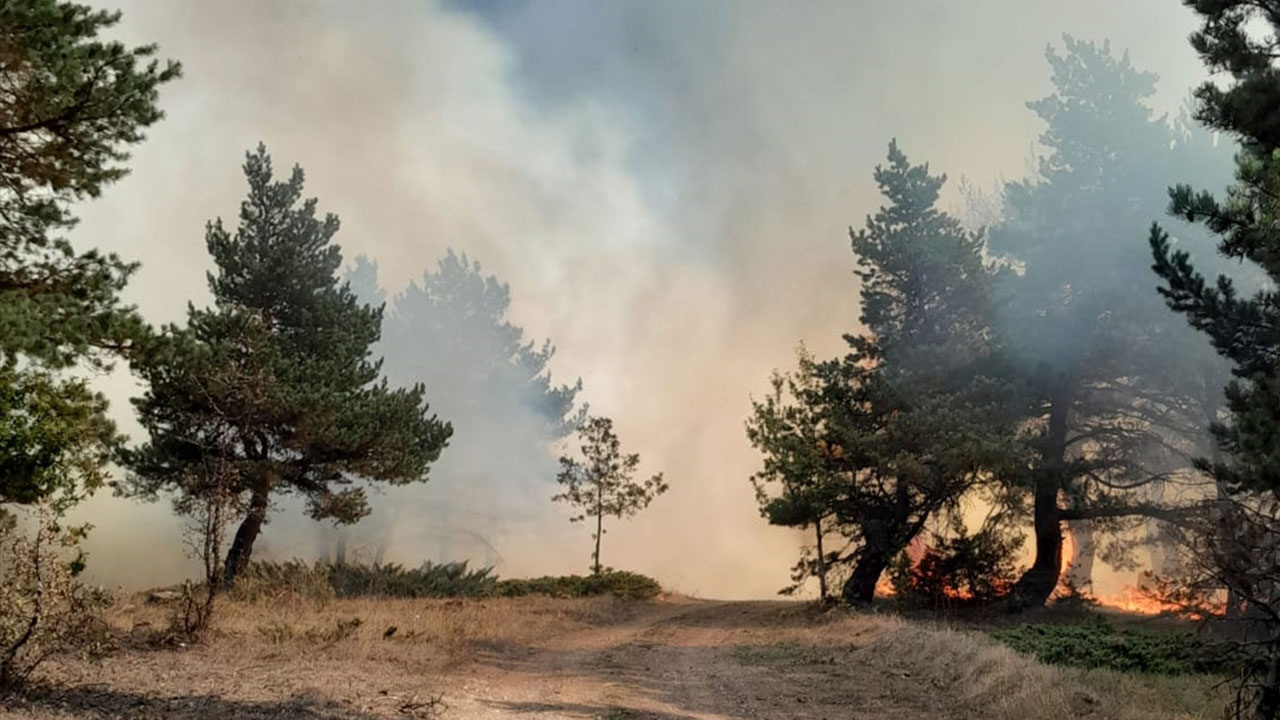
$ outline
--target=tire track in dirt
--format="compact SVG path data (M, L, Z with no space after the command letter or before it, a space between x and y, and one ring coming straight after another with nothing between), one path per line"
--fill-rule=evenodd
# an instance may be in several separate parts
M935 690L922 694L919 681L878 666L864 655L835 644L820 650L776 644L769 631L778 629L778 603L681 601L654 605L651 610L625 623L582 631L552 639L518 657L500 656L482 660L468 676L459 678L449 694L459 717L483 719L524 718L543 720L598 718L609 720L740 720L765 718L783 720L950 717L951 710ZM778 662L750 662L752 648L784 648Z

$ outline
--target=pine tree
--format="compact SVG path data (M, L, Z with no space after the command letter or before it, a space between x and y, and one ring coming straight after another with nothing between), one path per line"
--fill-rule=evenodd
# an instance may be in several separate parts
M816 364L802 360L799 373L785 383L789 400L780 392L758 404L748 432L766 454L765 470L756 479L774 487L760 495L766 517L781 525L807 525L828 517L830 531L844 537L845 547L824 554L824 562L853 565L841 594L846 603L869 604L884 570L938 511L954 506L966 492L989 476L1000 476L1021 459L1019 443L1002 405L1006 393L982 372L997 357L988 326L995 270L983 260L983 235L966 231L956 219L935 207L946 176L932 176L926 165L913 165L892 142L887 165L876 167L875 178L888 203L867 219L865 229L851 234L861 284L863 334L845 336L852 351L842 358Z
M661 473L637 483L633 478L640 461L639 454L623 454L620 441L613 429L612 420L604 417L590 417L578 429L581 459L565 455L560 458L561 471L556 479L564 489L552 500L566 502L579 512L571 518L571 522L581 522L590 518L596 523L593 535L592 573L599 576L604 570L601 561L601 546L605 517L631 517L648 506L654 498L666 492L668 488Z
M1185 315L1192 326L1206 334L1219 354L1230 362L1234 378L1226 388L1226 419L1211 426L1218 452L1198 464L1214 476L1224 493L1216 504L1219 518L1204 528L1199 562L1215 586L1224 585L1247 603L1249 624L1244 648L1252 657L1241 689L1252 701L1251 716L1269 720L1280 716L1280 586L1276 582L1280 553L1280 367L1280 295L1274 290L1280 278L1280 237L1275 230L1280 214L1280 115L1280 69L1275 62L1280 25L1280 2L1231 0L1186 0L1185 4L1201 16L1202 25L1190 40L1211 72L1231 75L1228 84L1206 83L1196 90L1196 118L1208 127L1240 141L1235 178L1223 200L1183 183L1169 190L1171 214L1200 224L1219 237L1218 252L1237 267L1230 275L1220 273L1212 284L1205 277L1206 258L1196 257L1155 224L1148 235L1156 273L1162 281L1159 291L1172 309ZM1265 277L1256 290L1241 289L1242 275L1251 270Z
M544 441L556 441L574 432L586 417L586 406L574 407L576 397L582 387L580 380L571 385L554 385L547 366L556 351L548 339L539 344L525 338L523 329L511 323L507 316L510 306L510 286L483 272L480 263L450 249L439 261L434 272L424 273L421 283L413 283L394 298L394 308L386 327L388 374L392 380L429 382L439 395L432 399L451 417L469 415L496 416L517 411L533 414L546 424L538 430Z
M790 594L800 589L808 578L816 578L819 585L819 599L825 602L829 598L828 573L830 568L841 561L840 552L827 550L827 534L840 534L834 523L834 504L842 478L827 457L834 451L827 443L821 410L821 393L816 361L802 345L798 352L798 369L790 373L775 372L771 379L771 392L762 399L752 401L753 411L746 424L748 439L764 456L763 468L751 478L762 515L771 525L799 528L813 533L813 549L805 548L792 573L793 584L780 592Z
M1003 290L1009 297L998 326L1010 353L1011 384L1020 388L1027 425L1040 429L1038 459L1020 479L1032 500L1035 560L1014 587L1015 606L1041 606L1058 585L1063 564L1063 524L1070 525L1078 551L1073 575L1080 583L1089 581L1096 524L1141 516L1176 517L1167 507L1155 502L1161 481L1174 471L1186 446L1195 442L1199 398L1190 391L1194 373L1213 371L1204 347L1169 319L1140 279L1148 260L1127 240L1159 213L1163 200L1163 179L1175 165L1202 171L1206 164L1202 137L1179 132L1147 107L1157 79L1112 54L1109 46L1066 38L1064 53L1047 50L1055 92L1028 105L1047 125L1040 141L1046 150L1032 179L1007 184L1004 219L991 231L991 249L1020 268L1006 275Z
M69 206L77 200L95 196L126 173L127 148L143 139L143 130L163 117L157 105L159 86L179 76L179 65L154 61L155 46L127 48L121 43L100 41L97 36L117 23L121 15L56 0L0 3L0 143L0 502L25 503L54 498L60 506L103 483L106 464L122 439L106 416L106 401L83 381L64 378L59 371L79 362L101 370L143 330L135 312L120 305L118 296L134 266L111 254L77 251L63 234L76 223Z
M158 64L153 44L130 49L118 42L102 42L96 36L119 22L120 14L54 0L0 3L0 78L6 90L0 97L0 347L7 357L19 353L64 367L98 348L111 348L126 340L137 327L136 317L118 308L118 295L134 265L95 251L78 253L60 233L75 225L69 203L98 194L126 173L127 147L144 140L143 130L163 117L157 105L159 86L179 76L177 63Z
M272 497L287 492L305 497L311 517L351 524L367 513L368 504L359 480L401 484L422 480L450 437L451 427L428 415L421 386L392 390L379 378L381 362L371 359L370 347L380 336L381 310L361 304L336 274L343 260L333 238L339 228L336 216L316 217L316 200L302 200L303 172L296 166L287 181L274 181L270 159L262 145L246 159L244 167L249 189L235 233L228 232L219 220L208 224L205 241L218 269L208 276L215 306L205 309L190 308L187 328L170 328L149 343L134 366L149 388L134 404L151 441L130 455L133 491L152 498L162 491L175 491L180 501L204 493L213 466L232 473L246 510L228 551L224 580L228 586L247 565L255 541L268 517Z
M867 220L865 229L851 235L862 284L862 334L845 336L853 351L842 360L825 364L823 401L829 407L830 445L841 449L836 464L847 476L844 494L835 501L839 523L858 530L852 573L841 592L846 602L870 603L877 583L893 557L905 548L934 514L952 505L986 477L999 477L1020 458L1020 445L1005 413L1003 388L986 374L999 355L989 328L994 299L991 292L998 271L984 260L985 241L981 233L966 231L957 219L935 207L946 177L930 175L927 165L913 166L893 142L889 149L889 165L876 169L876 180L889 203Z
M484 563L494 563L504 528L545 511L546 492L556 474L553 446L580 426L587 413L586 404L575 405L583 384L554 384L548 366L556 350L549 341L535 342L510 320L511 288L463 253L448 250L429 272L390 299L377 352L385 358L383 369L392 385L406 387L420 382L428 389L434 409L449 419L456 432L449 451L434 469L430 496L393 493L377 500L375 512L383 522L368 524L378 559L389 549L390 527L420 522L428 516L424 531L435 542L439 561L456 560L458 531L484 548ZM371 305L381 305L386 294L378 284L376 264L361 256L346 273L354 293ZM364 530L352 528L353 540Z

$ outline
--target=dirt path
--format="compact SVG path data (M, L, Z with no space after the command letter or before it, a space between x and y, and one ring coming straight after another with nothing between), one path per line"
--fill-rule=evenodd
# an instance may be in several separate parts
M376 605L362 606L375 638L345 641L356 645L275 645L244 638L190 649L122 652L100 665L71 662L52 670L57 683L22 696L0 697L0 718L59 720L251 718L255 720L384 720L390 718L460 720L551 719L648 720L824 720L875 718L963 718L948 703L946 689L908 671L887 666L877 653L860 651L858 632L884 626L880 620L824 622L801 604L770 602L717 602L680 599L624 607L601 619L560 623L566 630L524 633L521 641L500 641L477 653L474 648L441 669L429 669L411 658L413 645L402 645L406 654L391 652L380 632L394 615L375 617ZM533 622L556 606L459 604L447 611L508 623ZM448 707L441 715L424 701L439 694ZM376 658L359 659L362 641ZM430 649L443 639L421 640L421 648Z
M498 656L484 659L449 688L449 704L458 717L483 719L526 718L544 720L572 718L687 720L886 718L949 717L947 703L939 703L938 691L921 692L918 678L864 661L837 638L820 648L789 641L785 632L778 634L778 603L685 602L660 605L627 624L577 632L530 649L524 657Z

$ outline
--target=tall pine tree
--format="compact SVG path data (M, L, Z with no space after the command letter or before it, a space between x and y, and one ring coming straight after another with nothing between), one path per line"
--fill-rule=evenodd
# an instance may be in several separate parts
M1038 458L1021 479L1033 504L1034 562L1014 586L1015 606L1041 606L1058 586L1063 565L1064 523L1070 526L1077 548L1073 577L1083 584L1090 580L1095 528L1139 522L1141 516L1177 518L1158 498L1160 484L1185 462L1179 458L1194 438L1201 397L1192 392L1192 375L1213 368L1202 346L1173 322L1140 282L1148 262L1130 238L1162 210L1164 177L1178 165L1204 170L1206 149L1199 135L1176 133L1166 118L1154 116L1147 103L1155 88L1155 75L1135 70L1126 56L1116 57L1108 46L1065 38L1065 52L1047 51L1055 92L1028 105L1046 123L1036 177L1006 185L1004 216L991 233L991 248L1019 268L1004 277L1008 296L998 328L1010 353L1013 386L1020 388L1027 424L1040 430Z
M232 234L218 220L208 225L205 241L218 269L208 276L215 306L205 309L190 308L187 328L169 327L140 353L135 369L149 387L134 404L151 441L130 455L133 491L152 498L162 491L176 492L179 500L206 491L211 467L231 472L245 511L228 552L224 581L228 585L246 566L275 496L291 492L305 497L311 517L351 524L368 512L367 498L357 480L402 484L423 480L452 433L449 425L427 415L422 386L389 389L369 348L380 336L382 309L364 306L336 276L343 258L333 238L339 227L336 216L316 217L316 200L302 200L304 174L296 166L287 181L275 181L267 150L261 146L244 163L250 193L241 206L238 229Z
M994 270L984 260L982 234L967 232L955 218L935 208L945 176L931 176L927 166L914 166L893 142L886 165L875 168L876 181L889 203L867 219L864 231L851 232L861 285L863 334L846 336L852 351L844 358L817 364L802 362L800 378L790 385L791 400L757 403L749 431L766 454L765 474L757 477L766 517L780 525L808 525L829 515L832 531L844 536L847 545L827 558L853 566L841 593L846 603L869 604L884 570L938 512L957 503L966 491L993 475L1001 478L1020 457L1018 440L1003 406L1004 392L983 373L996 354L988 327ZM816 455L807 446L820 444Z
M1218 518L1204 527L1196 561L1216 587L1224 586L1247 605L1246 642L1242 645L1253 661L1246 663L1241 690L1251 699L1250 715L1268 720L1280 717L1280 529L1280 351L1280 234L1276 230L1280 215L1280 82L1277 49L1280 45L1280 1L1188 0L1184 3L1201 16L1202 25L1190 40L1210 70L1231 76L1226 84L1206 83L1196 90L1196 119L1240 143L1235 181L1222 199L1184 183L1170 189L1170 212L1188 221L1202 224L1219 238L1218 253L1237 267L1230 274L1218 274L1216 282L1206 280L1204 269L1217 270L1203 256L1197 256L1155 224L1148 235L1156 272L1162 282L1159 291L1173 310L1184 314L1192 326L1206 334L1219 354L1230 362L1234 378L1226 388L1225 419L1210 426L1218 451L1198 464L1215 477L1223 494L1215 504ZM1266 279L1254 284L1245 275L1251 271Z
M374 541L376 562L390 549L391 529L402 535L416 528L418 536L435 547L438 561L452 561L466 556L489 565L500 560L501 536L521 523L546 511L546 496L556 473L553 446L581 425L588 408L575 404L582 383L555 384L548 367L556 348L548 341L535 341L510 319L511 289L466 254L449 250L422 277L394 296L388 307L378 352L385 357L384 372L393 385L407 387L420 382L428 389L434 408L450 420L458 434L434 471L430 494L391 493L376 502L380 522L369 523L373 538L354 528L352 540ZM359 257L348 273L353 290L373 304L381 304L384 293L377 282L377 265Z
M96 196L124 174L129 147L144 139L144 130L163 116L158 106L158 87L179 76L178 64L157 62L153 45L132 48L97 37L119 21L120 14L54 0L33 0L0 3L0 184L0 502L32 502L56 496L61 504L102 483L107 460L121 439L106 416L106 401L83 381L66 379L59 371L79 363L102 369L143 330L141 321L131 309L120 305L119 294L134 266L113 255L76 249L64 235L76 223L70 207L75 201Z

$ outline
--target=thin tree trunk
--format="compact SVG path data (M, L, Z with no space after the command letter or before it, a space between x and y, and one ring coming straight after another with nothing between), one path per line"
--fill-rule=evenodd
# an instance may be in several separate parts
M234 584L235 579L246 569L249 563L253 545L257 538L265 521L269 505L269 497L265 488L254 491L245 517L239 526L227 555L223 578L223 588L229 590Z
M593 557L593 574L600 575L601 571L600 553L602 530L603 506L603 485L597 482L597 499L596 512L597 526L595 536L595 547Z
M820 601L825 603L828 597L827 578L827 572L824 555L822 517L819 517L815 523L818 576L820 591Z
M1068 393L1058 392L1051 401L1049 425L1041 455L1041 467L1036 477L1034 495L1035 558L1032 565L1015 584L1011 596L1012 608L1016 610L1043 606L1056 588L1061 571L1063 536L1059 504L1059 491L1063 484L1063 463L1065 455L1068 416L1071 401Z
M860 557L848 579L843 586L842 593L843 600L850 605L861 606L867 606L871 604L874 598L875 590L881 576L888 565L888 556L882 553L867 552Z
M347 546L348 534L346 528L335 528L336 535L335 560L335 565L345 565L347 561Z

